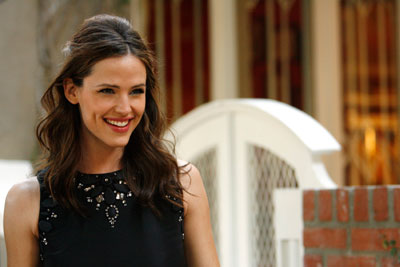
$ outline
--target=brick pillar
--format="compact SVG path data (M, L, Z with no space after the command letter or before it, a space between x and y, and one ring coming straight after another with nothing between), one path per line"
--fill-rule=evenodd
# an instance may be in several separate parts
M351 187L332 190L307 190L303 192L303 218L304 222L303 243L305 248L304 267L340 267L352 266L373 267L377 266L384 267L400 266L396 258L392 257L388 249L383 246L384 239L396 241L397 246L400 246L400 186L380 186L376 187Z

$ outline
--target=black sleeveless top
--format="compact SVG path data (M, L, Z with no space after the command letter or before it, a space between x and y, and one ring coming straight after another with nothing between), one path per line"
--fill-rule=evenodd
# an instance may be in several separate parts
M83 266L87 267L92 266L100 267L104 266L133 267L159 267L175 267L186 266L183 241L184 237L183 228L183 209L164 200L158 206L162 213L161 217L156 216L150 208L139 205L122 177L122 171L102 174L78 174L76 180L78 193L88 210L90 216L84 218L72 211L62 208L51 196L44 183L44 171L40 171L37 176L40 186L40 211L38 227L39 228L40 258L44 267Z

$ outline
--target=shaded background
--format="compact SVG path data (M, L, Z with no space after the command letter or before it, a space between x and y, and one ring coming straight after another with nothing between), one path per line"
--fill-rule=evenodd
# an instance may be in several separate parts
M138 31L149 41L159 60L159 76L163 93L163 108L171 122L203 103L217 99L245 97L275 99L289 104L310 114L326 127L343 146L343 151L323 159L333 180L340 185L394 184L400 182L399 157L399 72L398 65L400 52L399 32L399 2L394 0L171 0L88 0L84 1L72 0L2 0L0 4L0 158L35 160L39 150L33 133L40 111L39 99L62 62L62 48L84 19L99 13L109 13L125 17L131 20Z

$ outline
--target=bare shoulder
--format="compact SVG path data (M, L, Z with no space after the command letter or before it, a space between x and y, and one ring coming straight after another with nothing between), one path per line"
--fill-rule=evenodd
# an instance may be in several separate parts
M178 165L181 169L180 181L184 189L188 191L193 194L197 191L199 186L201 187L202 185L202 179L199 170L192 164L186 161L179 159L178 160Z
M190 216L194 213L198 213L201 209L203 207L208 210L208 201L201 175L198 169L192 164L182 160L178 160L178 165L181 169L180 181L184 189L183 195L184 203L184 215L190 215Z
M28 227L32 227L32 230L36 236L35 229L36 221L39 213L40 205L40 189L39 184L35 176L22 182L16 184L12 186L7 195L5 203L4 218L5 224L9 223L14 224L18 217L19 222L22 218L22 220Z
M9 191L6 198L6 206L14 206L20 208L24 208L24 206L32 201L39 200L40 198L40 191L39 184L35 176L30 178L22 182L16 184L12 186L12 187Z
M6 198L4 214L4 234L6 246L8 266L38 266L39 260L38 223L40 204L40 186L35 176L15 185L9 190Z

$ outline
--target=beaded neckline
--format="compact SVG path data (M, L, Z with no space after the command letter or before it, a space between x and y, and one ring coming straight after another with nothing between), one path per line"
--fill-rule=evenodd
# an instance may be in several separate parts
M124 221L123 217L133 215L129 211L129 206L134 203L134 196L127 185L122 169L114 172L95 174L88 174L77 172L75 179L75 185L77 189L79 198L87 202L87 205L93 207L93 211L100 215L98 219L104 219L107 226L107 221L111 228L119 227L119 220ZM57 241L54 246L48 245L53 243L55 239L59 238L59 232L52 232L58 227L62 227L72 214L67 209L63 209L50 194L44 183L44 175L47 170L42 170L37 173L37 178L40 185L40 210L38 226L40 244L40 260L44 261L48 256L52 257L54 249L58 249ZM183 208L170 203L173 214L180 226L181 239L184 239L183 215ZM171 198L176 202L177 200L167 194L166 198ZM83 227L80 224L73 227ZM146 218L138 218L138 220L142 220ZM124 227L122 223L120 227Z
M133 197L133 195L124 178L121 170L113 172L100 174L86 174L78 172L76 180L77 182L77 188L82 191L88 203L95 205L96 210L104 210L105 216L113 229L115 225L120 212L117 204L120 203L124 206L127 206L127 198Z

